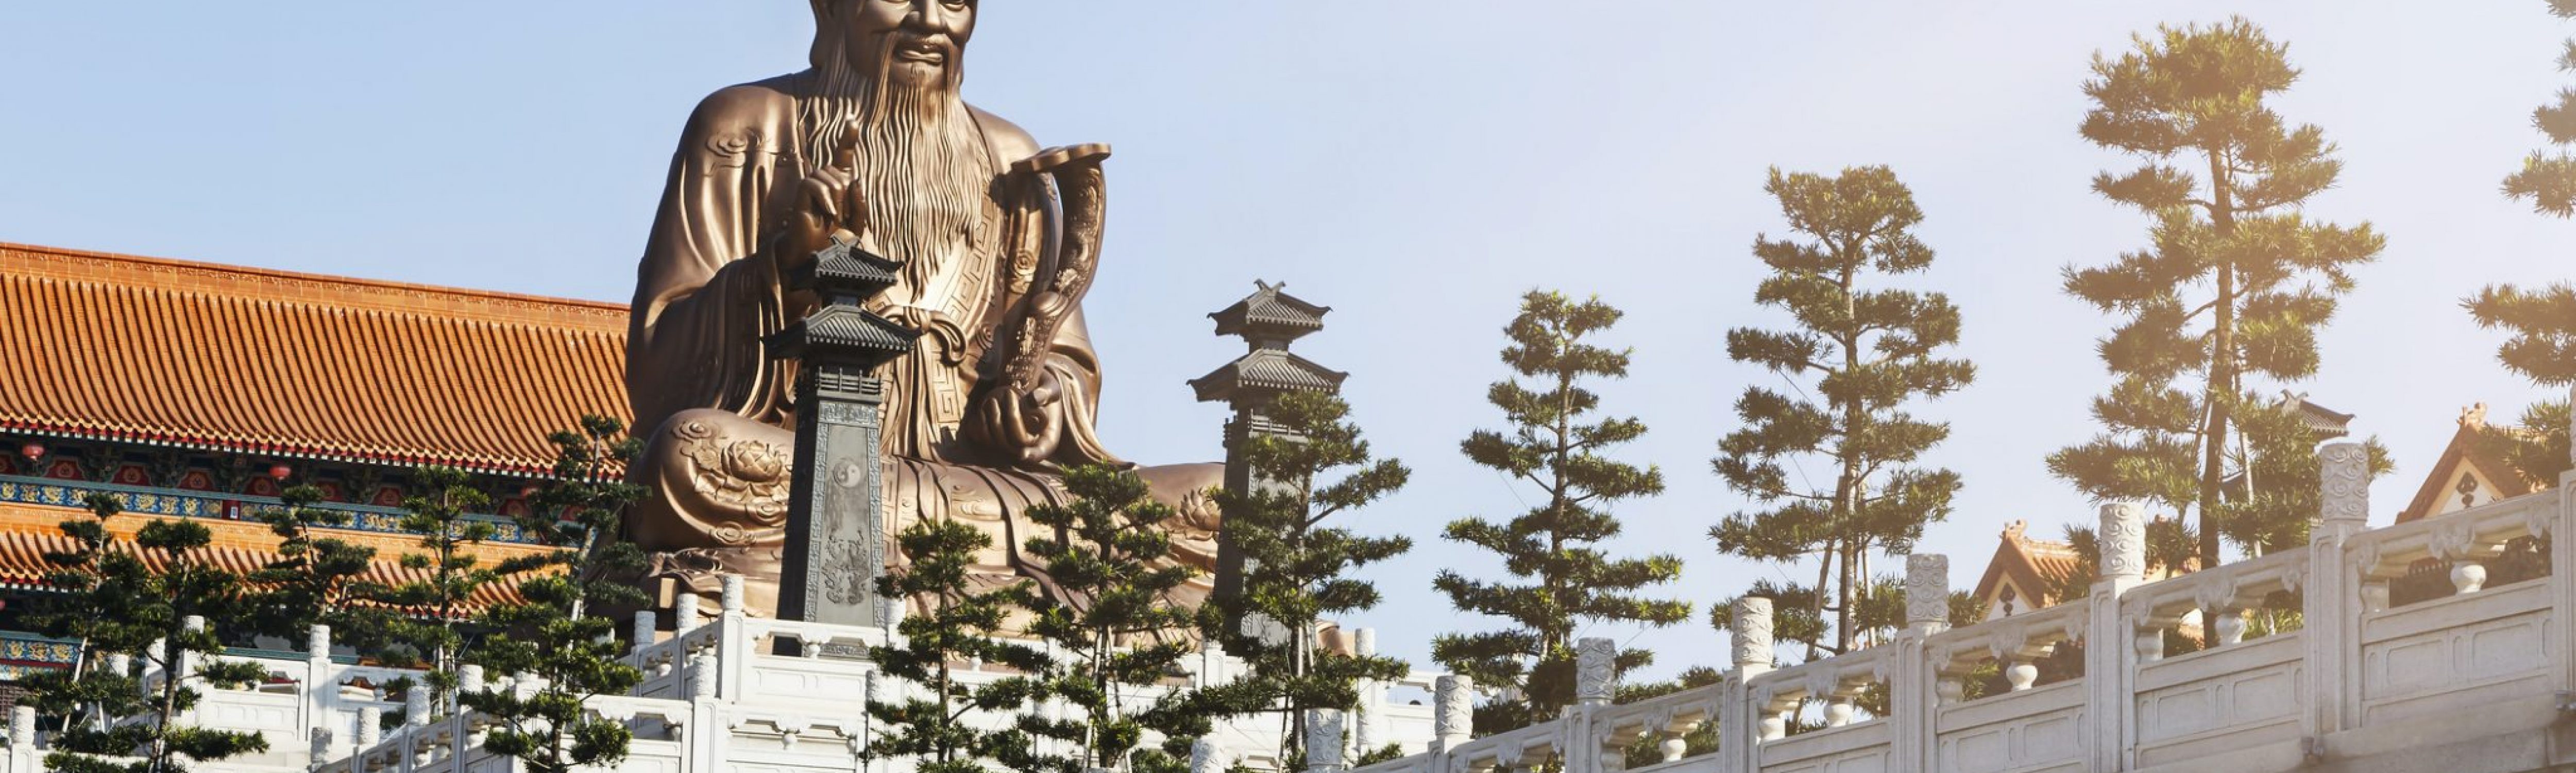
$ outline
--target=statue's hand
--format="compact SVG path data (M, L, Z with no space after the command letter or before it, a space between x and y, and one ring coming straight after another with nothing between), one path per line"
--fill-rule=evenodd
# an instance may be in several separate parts
M856 183L856 150L859 134L855 127L845 132L831 162L807 175L797 186L778 226L780 230L774 257L783 273L792 275L810 267L817 253L830 246L834 232L844 230L854 235L864 235L869 225L866 199Z
M1042 466L1056 455L1066 424L1066 394L1052 368L1042 368L1034 383L1025 390L1017 388L1007 380L997 384L972 406L965 424L969 439L1021 466Z

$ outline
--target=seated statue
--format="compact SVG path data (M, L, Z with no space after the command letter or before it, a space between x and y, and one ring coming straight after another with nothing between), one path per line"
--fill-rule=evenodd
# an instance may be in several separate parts
M817 299L784 283L838 232L857 235L863 248L901 263L901 281L869 304L868 309L924 333L915 351L883 368L886 531L890 535L919 518L949 518L983 527L995 543L979 565L979 582L992 586L1047 575L1020 546L1033 535L1027 508L1065 499L1057 471L1068 465L1117 462L1094 434L1101 370L1079 314L1079 249L1098 245L1099 153L1043 153L1023 130L961 100L962 54L975 27L976 1L893 3L876 0L813 0L817 28L808 70L718 91L699 104L683 132L640 268L629 341L628 380L638 427L649 445L632 477L652 491L627 519L629 538L656 556L647 591L715 595L720 574L744 574L753 614L775 614L793 466L796 362L772 359L763 338L814 310ZM1218 518L1202 492L1220 483L1221 465L1200 464L1140 469L1160 500L1182 511L1172 528L1177 560L1212 570ZM888 544L889 565L903 561Z

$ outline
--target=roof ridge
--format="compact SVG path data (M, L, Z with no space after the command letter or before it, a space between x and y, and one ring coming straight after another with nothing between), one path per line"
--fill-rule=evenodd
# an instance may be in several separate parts
M277 285L297 285L346 291L361 295L407 298L408 302L388 300L383 309L421 312L420 300L436 297L499 310L552 310L585 317L600 316L624 317L631 309L625 303L513 293L502 291L415 283L102 252L0 241L0 259L15 263L57 263L87 267L54 271L30 270L21 275L70 281L95 281L133 285L132 278L154 275L183 276L194 284L184 288L175 283L153 283L152 287L219 295L254 297L282 302L351 308L344 304L337 305L274 293ZM249 288L209 287L203 281L208 279L271 286L252 293Z

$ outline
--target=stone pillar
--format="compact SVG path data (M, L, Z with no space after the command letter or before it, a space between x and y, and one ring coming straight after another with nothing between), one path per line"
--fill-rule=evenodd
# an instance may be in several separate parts
M2139 654L2132 646L2122 646L2143 636L2156 636L2160 647L2161 633L2145 625L2145 620L2129 620L2122 615L2120 600L2127 590L2144 584L2147 571L2145 552L2146 509L2137 502L2117 502L2100 505L2097 538L2100 555L2090 595L2086 639L2097 644L2086 647L2087 718L2090 723L2092 770L2113 771L2130 769L2129 751L2135 746L2133 687ZM2036 675L2034 667L2026 672L2007 672L2007 678L2023 684Z
M815 258L810 276L788 277L789 284L809 288L821 296L824 306L767 340L776 357L798 360L796 450L779 595L778 618L848 625L885 626L890 605L874 594L873 580L884 572L885 525L880 457L884 385L877 374L879 367L912 351L920 334L864 309L863 304L897 282L898 263L867 253L843 232Z
M431 690L426 684L415 684L405 693L406 714L404 724L412 726L425 726L431 722L433 710Z
M1893 753L1903 769L1937 770L1937 742L1932 721L1939 704L1938 689L1943 663L1930 663L1923 640L1948 628L1949 610L1949 563L1946 556L1937 554L1914 554L1906 556L1906 629L1894 640L1894 667L1888 681ZM1846 698L1837 701L1847 718L1850 705Z
M2576 614L2568 610L2576 610L2576 569L2568 569L2576 566L2576 530L2568 526L2576 523L2576 468L2560 475L2559 486L2555 488L2557 503L2538 530L2546 530L2551 538L2547 540L2554 569L2548 581L2552 596L2553 618L2560 642L2576 642ZM2576 648L2560 646L2556 666L2558 691L2567 694L2576 694Z
M358 715L356 733L356 751L362 751L371 748L380 743L383 720L383 713L381 707L370 705L361 708Z
M486 680L486 671L483 666L471 664L460 666L458 673L460 694L473 694L485 691L488 687Z
M1472 736L1474 701L1473 681L1469 676L1452 674L1438 677L1435 683L1434 734L1431 751L1445 753L1467 742Z
M1743 596L1733 602L1730 625L1732 677L1726 682L1724 703L1720 706L1720 771L1758 771L1759 743L1777 736L1772 728L1782 720L1767 705L1768 697L1751 688L1751 680L1773 669L1773 601L1767 597Z
M1340 711L1325 709L1307 711L1304 744L1308 773L1332 773L1346 769L1344 750L1344 715Z
M308 627L307 658L327 660L330 656L332 644L331 627L326 624L314 624Z
M1189 773L1224 773L1228 765L1215 741L1209 737L1203 736L1192 743L1189 765Z
M9 719L9 741L12 748L20 750L32 750L36 743L37 712L32 706L20 704L12 706Z
M1285 483L1261 478L1250 467L1244 456L1252 442L1263 440L1299 441L1295 433L1276 423L1266 414L1272 402L1288 391L1336 392L1346 374L1328 370L1287 353L1292 341L1322 329L1321 317L1331 310L1284 294L1283 286L1256 281L1257 292L1225 309L1211 314L1218 336L1241 336L1249 346L1247 354L1190 384L1200 402L1225 402L1234 414L1225 427L1226 466L1223 486L1230 492L1278 492ZM1246 560L1228 533L1220 529L1213 597L1226 609L1241 592ZM1252 636L1265 627L1256 623L1248 629L1244 619L1226 619L1226 628ZM1293 373L1297 377L1283 380L1278 373Z
M684 592L678 595L673 607L675 630L676 634L686 634L692 632L702 624L700 605L700 597L694 592Z
M1617 681L1615 641L1607 638L1586 638L1578 641L1576 656L1576 702L1582 706L1608 706L1615 696Z
M632 643L630 651L639 651L655 643L658 619L655 611L648 609L636 611L633 616L632 629Z
M1379 726L1383 720L1384 686L1373 680L1364 680L1358 684L1359 699L1357 713L1352 722L1353 746L1361 756L1370 753L1383 745ZM1359 628L1354 630L1353 643L1355 653L1361 657L1373 657L1377 654L1376 633L1373 628Z
M176 678L183 682L195 676L200 668L200 654L181 648L174 656ZM207 620L203 616L189 615L182 619L182 627L191 633L206 630Z
M2358 727L2357 702L2361 677L2358 648L2364 603L2360 572L2355 571L2346 551L2346 542L2368 528L2369 453L2364 443L2334 442L2320 448L2320 514L2311 527L2308 565L2301 580L2303 620L2308 621L2303 636L2305 667L2299 670L2303 691L2313 698L2301 723L2304 737L2321 738L2344 729Z
M717 659L711 655L702 653L690 658L690 669L689 694L692 699L710 699L716 697L718 688L719 670Z

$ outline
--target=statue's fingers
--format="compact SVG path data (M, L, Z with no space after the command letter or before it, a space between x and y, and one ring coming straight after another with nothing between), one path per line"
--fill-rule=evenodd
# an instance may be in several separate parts
M838 169L855 171L857 150L862 134L857 126L853 125L845 128L835 147L833 166Z

